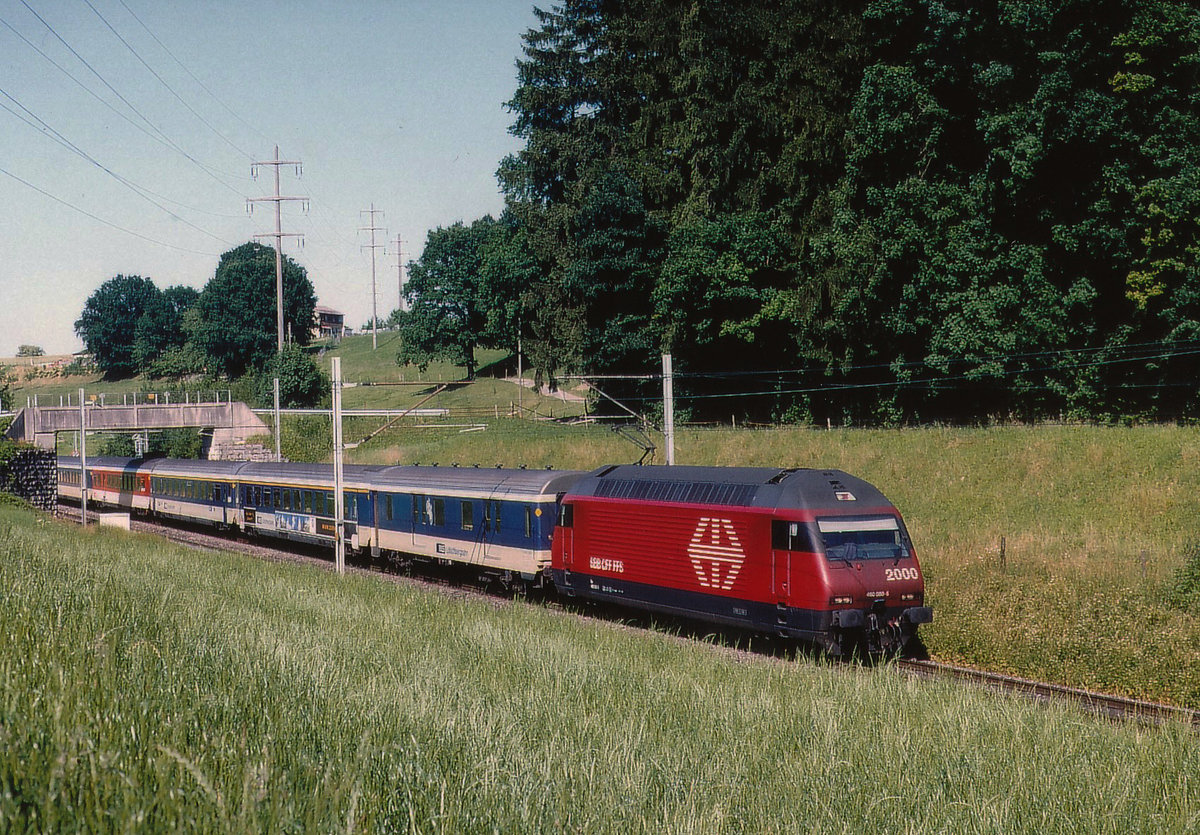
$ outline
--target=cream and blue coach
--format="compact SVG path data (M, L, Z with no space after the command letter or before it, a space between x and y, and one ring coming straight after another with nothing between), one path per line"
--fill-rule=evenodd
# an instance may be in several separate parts
M571 471L410 466L392 466L370 473L365 480L371 485L374 546L388 552L473 565L487 572L509 573L530 581L549 564L558 499L583 473Z
M583 473L572 471L411 466L348 466L344 468L344 513L346 540L351 548L394 557L471 565L487 574L535 582L548 565L559 498ZM89 485L108 485L114 489L94 496L101 502L134 507L149 514L226 528L238 528L250 534L330 545L335 539L335 504L332 466L323 464L223 462L171 459L105 459L88 462ZM78 500L82 478L78 459L59 459L59 493L65 499ZM127 482L135 495L121 494Z

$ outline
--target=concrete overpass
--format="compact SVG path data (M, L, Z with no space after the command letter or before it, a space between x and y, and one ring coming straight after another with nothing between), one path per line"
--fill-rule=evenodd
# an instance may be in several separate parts
M223 402L158 404L139 403L102 405L98 402L89 402L84 407L87 431L129 432L193 427L212 431L213 444L243 441L252 436L269 434L269 428L244 402ZM77 404L52 406L31 405L18 411L5 436L11 439L32 443L44 449L56 449L55 435L59 432L79 432L82 412Z

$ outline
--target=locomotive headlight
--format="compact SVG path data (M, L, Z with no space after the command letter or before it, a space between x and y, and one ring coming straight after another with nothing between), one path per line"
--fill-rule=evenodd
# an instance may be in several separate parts
M853 603L853 598L848 596L836 596L830 598L830 605L849 605Z
M901 594L901 601L915 601L918 597L918 595L914 593Z

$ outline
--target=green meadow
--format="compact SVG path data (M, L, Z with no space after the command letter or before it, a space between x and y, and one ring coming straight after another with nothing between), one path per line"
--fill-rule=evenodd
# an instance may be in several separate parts
M731 654L709 644L523 603L452 598L435 591L240 556L189 550L149 537L108 530L81 531L14 508L0 508L0 831L466 832L862 832L1192 832L1200 825L1200 743L1188 728L1114 724L1062 706L1045 706L948 684L915 681L890 670Z
M1200 708L1200 428L1167 425L1120 427L1078 425L870 430L682 428L677 439L677 462L694 464L840 468L875 483L897 504L907 520L924 567L935 622L921 630L929 651L939 659L1042 679ZM484 375L472 383L449 387L423 404L450 410L445 418L405 419L374 435L386 422L384 418L347 417L344 437L351 442L366 441L348 453L349 462L576 468L639 460L642 450L603 424L576 424L560 418L582 413L583 404L533 394L505 378ZM345 390L346 406L408 408L428 398L442 382L460 380L461 368L435 365L424 371L395 366L396 335L384 332L375 351L369 335L349 338L318 357L327 366L331 356L342 355L346 380L361 385ZM283 454L294 460L329 460L331 448L328 417L286 417L282 438ZM557 420L505 418L515 401ZM478 352L482 369L498 370L505 357L498 352ZM654 461L664 461L660 435Z
M1200 708L1200 429L1189 427L1014 426L982 429L930 428L896 430L732 429L684 429L677 440L677 463L844 469L875 484L902 510L920 555L936 620L921 630L929 651L939 659L1042 679ZM605 427L499 420L482 432L397 426L352 452L352 460L363 463L472 464L590 469L607 463L638 460L640 450Z

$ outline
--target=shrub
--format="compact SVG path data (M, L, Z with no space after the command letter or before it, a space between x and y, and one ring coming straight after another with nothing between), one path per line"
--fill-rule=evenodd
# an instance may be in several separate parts
M280 406L286 408L301 408L322 405L332 394L329 379L306 352L296 345L287 345L282 352L274 356L257 376L255 382L254 399L262 408L273 406L273 379L278 376L280 382Z

